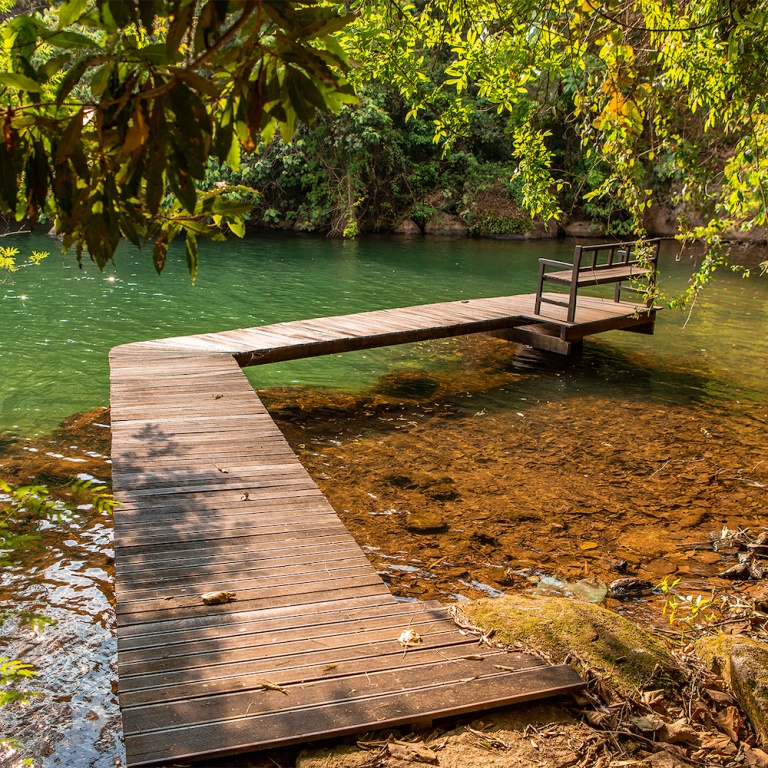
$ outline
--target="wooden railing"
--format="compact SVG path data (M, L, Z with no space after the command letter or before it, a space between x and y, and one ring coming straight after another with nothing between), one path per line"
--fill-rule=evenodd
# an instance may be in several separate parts
M542 302L568 307L567 322L575 322L577 295L580 287L614 284L614 302L620 302L622 291L645 295L648 307L652 304L653 288L656 282L660 238L632 243L618 243L583 246L576 246L573 263L562 262L549 259L540 259L535 307L535 314L540 315ZM548 282L569 286L567 301L543 295L544 285ZM647 283L642 287L622 284L628 280L643 280ZM555 271L547 271L551 267L559 268Z

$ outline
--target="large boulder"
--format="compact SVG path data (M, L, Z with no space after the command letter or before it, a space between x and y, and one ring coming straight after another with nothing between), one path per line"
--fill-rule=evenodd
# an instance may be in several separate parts
M587 220L573 220L564 225L564 230L566 235L572 237L587 238L591 237L596 238L605 237L607 233L607 229L604 223Z
M647 685L674 687L682 681L683 673L671 654L661 642L623 617L592 603L568 598L509 595L500 598L484 599L460 604L457 609L469 622L485 631L494 630L493 638L509 645L516 645L540 651L557 664L570 660L580 672L588 668L601 675L620 695L631 696Z
M424 234L429 235L435 235L461 237L467 236L468 232L468 228L461 218L442 211L438 211L425 223Z
M700 658L711 668L723 677L752 723L763 744L768 743L768 645L750 638L736 635L720 634L701 638L695 643L695 649Z
M644 225L649 235L654 236L673 236L677 234L679 230L678 216L674 209L666 205L660 205L654 202L647 210L644 217Z
M416 222L411 219L405 218L393 229L393 234L408 235L421 235L422 233L421 229Z

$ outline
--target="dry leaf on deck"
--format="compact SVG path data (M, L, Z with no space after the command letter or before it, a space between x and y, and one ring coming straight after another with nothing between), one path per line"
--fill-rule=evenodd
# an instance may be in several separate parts
M206 605L217 605L229 603L235 598L236 592L218 591L204 593L200 596L202 601Z
M407 648L422 643L422 638L417 632L409 628L403 631L397 640L403 647Z
M276 683L269 681L260 681L256 687L261 690L268 691L277 691L282 693L288 696L288 691L282 686Z

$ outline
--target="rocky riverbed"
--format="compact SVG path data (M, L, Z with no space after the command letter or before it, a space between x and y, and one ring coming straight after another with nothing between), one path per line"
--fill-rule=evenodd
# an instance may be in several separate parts
M478 631L478 641L518 645L557 661L570 660L591 683L587 692L574 700L530 706L444 724L427 731L374 734L328 748L289 750L218 765L296 765L305 768L433 763L445 766L514 766L767 765L757 704L745 700L733 675L760 669L732 645L763 638L768 603L761 578L766 549L761 549L768 483L767 404L638 396L635 389L622 398L559 392L556 372L544 388L526 363L526 353L496 339L480 338L449 343L461 363L440 375L409 369L384 375L374 391L361 395L290 389L262 392L282 431L394 593L405 600L435 598L457 605L460 620ZM68 483L75 477L110 480L108 411L99 410L67 420L55 434L35 441L5 439L0 445L0 474L12 484L42 483L77 508L72 521L40 529L41 545L5 569L0 593L5 609L51 615L59 625L30 627L16 616L3 624L4 648L37 664L43 674L36 684L46 697L3 709L3 731L20 739L28 752L7 747L0 766L17 766L28 753L42 766L122 764L113 664L110 519L77 499ZM720 633L728 637L706 648L701 639ZM741 579L721 577L741 565Z

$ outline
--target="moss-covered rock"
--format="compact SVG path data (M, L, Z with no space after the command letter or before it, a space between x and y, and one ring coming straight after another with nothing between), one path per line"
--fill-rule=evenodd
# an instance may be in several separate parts
M711 668L722 675L751 721L762 742L768 744L768 645L747 637L723 634L701 638L695 643L695 649L700 658Z
M623 617L591 603L564 598L509 595L502 598L478 600L462 604L459 609L467 620L485 631L495 630L494 638L510 645L520 645L542 652L554 662L561 663L570 660L579 672L589 668L600 675L621 695L631 695L649 684L674 688L683 678L683 673L672 656L662 643Z

